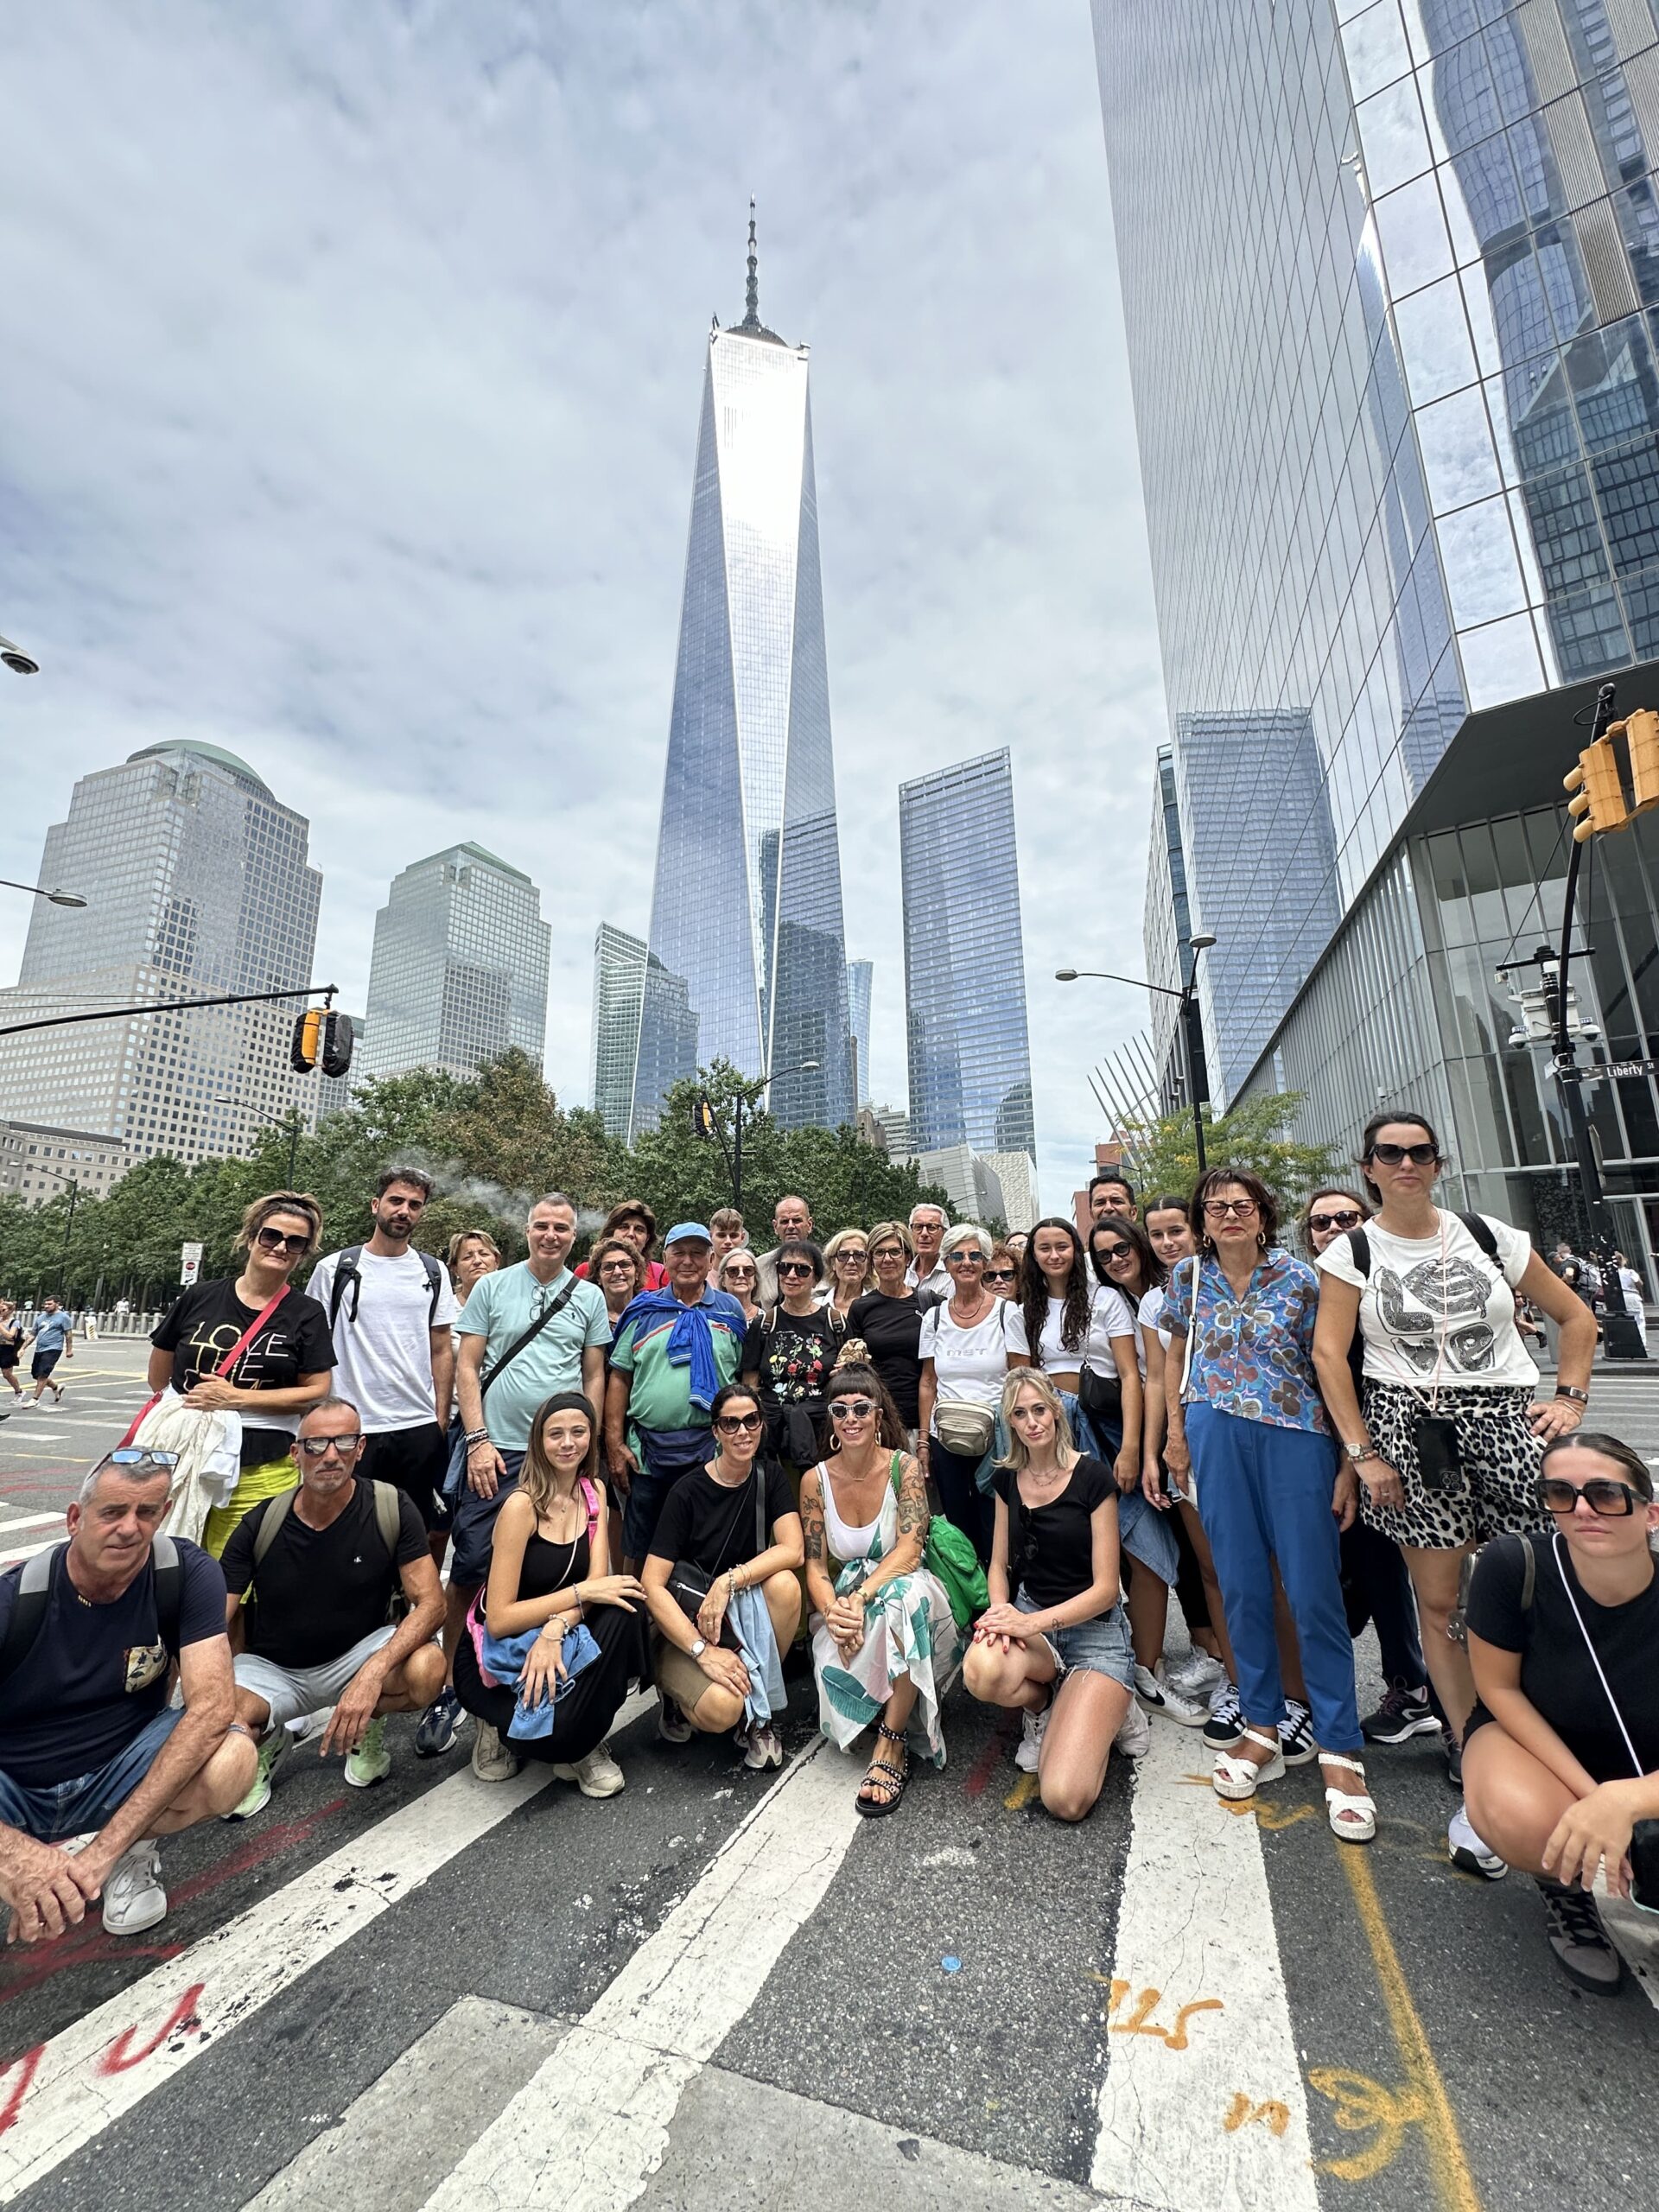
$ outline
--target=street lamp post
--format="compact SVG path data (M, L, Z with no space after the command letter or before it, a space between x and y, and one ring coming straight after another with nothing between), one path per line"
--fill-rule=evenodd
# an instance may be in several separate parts
M733 1143L726 1160L732 1183L734 1209L741 1211L743 1126L746 1102L753 1106L773 1081L795 1073L817 1071L822 1062L810 1058L781 1071L770 1070L753 1082L754 1101L746 1101L746 1089L739 1089L734 1096ZM724 1141L707 1096L699 1100L700 1125L719 1138L724 1152Z
M287 1127L289 1137L289 1150L288 1185L291 1189L294 1185L297 1172L297 1146L302 1129L302 1118L297 1108L291 1108L281 1115L274 1115L227 1094L217 1094L213 1103L222 1105L238 1107L243 1113L251 1114L265 1127Z
M67 1210L65 1230L60 1259L57 1294L60 1300L64 1298L67 1275L67 1269L74 1212L79 1193L78 1179L73 1174L65 1174L35 1162L35 1172L43 1173L67 1185L69 1192L69 1203Z
M1084 970L1065 968L1055 971L1056 980L1065 982L1087 978L1114 981L1178 999L1187 1084L1193 1113L1197 1166L1200 1178L1207 1167L1202 1109L1208 1103L1206 1079L1201 1085L1198 1073L1203 1065L1201 1019L1196 996L1198 956L1217 942L1213 933L1198 931L1184 941L1192 955L1192 975L1179 989L1107 971Z
M0 879L0 887L12 888L28 892L60 907L84 908L89 904L84 897L61 887L48 887Z

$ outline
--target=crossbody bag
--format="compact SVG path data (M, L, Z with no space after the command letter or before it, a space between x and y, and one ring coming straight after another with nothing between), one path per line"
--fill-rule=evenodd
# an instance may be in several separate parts
M748 1501L748 1489L753 1489L754 1557L766 1550L766 1485L762 1464L757 1459L717 1554L715 1568L710 1573L691 1560L677 1560L671 1568L665 1586L686 1617L694 1623L715 1583L727 1568L727 1548L734 1545ZM731 1624L723 1621L721 1641L727 1642Z
M978 1462L992 1446L995 1427L995 1408L967 1401L940 1398L936 1402L933 1427L942 1446L954 1456ZM1006 1348L1007 1300L996 1300L1002 1340ZM949 1315L943 1313L941 1325Z
M577 1283L574 1274L562 1292L526 1328L480 1380L480 1402L496 1380L556 1316L573 1296Z
M1115 1370L1109 1375L1087 1364L1087 1337L1085 1333L1084 1363L1078 1372L1077 1400L1084 1413L1092 1421L1100 1420L1110 1426L1121 1425L1122 1410L1122 1382ZM1107 1286L1096 1286L1095 1295L1091 1297L1088 1326L1091 1330L1100 1289Z

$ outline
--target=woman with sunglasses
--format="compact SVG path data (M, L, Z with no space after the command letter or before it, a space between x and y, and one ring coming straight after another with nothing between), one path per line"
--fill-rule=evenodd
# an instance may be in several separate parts
M769 1628L770 1649L747 1649L757 1662L773 1662L790 1647L799 1626L804 1541L794 1492L782 1468L762 1451L766 1419L755 1391L741 1382L725 1385L714 1397L710 1414L716 1452L709 1464L683 1476L669 1493L641 1572L641 1582L656 1633L653 1642L660 1699L658 1733L668 1744L684 1745L693 1734L733 1732L751 1771L781 1767L784 1750L773 1719L744 1721L756 1688L735 1633L740 1618L754 1629L752 1605L728 1619L741 1592L759 1592ZM709 1584L695 1617L686 1612L669 1580L680 1564L690 1566ZM755 1485L761 1485L762 1548L756 1544Z
M817 1304L832 1313L845 1333L852 1305L869 1287L872 1280L868 1257L868 1241L863 1230L848 1227L836 1232L822 1248L826 1271L825 1280L816 1295Z
M919 1337L918 1455L925 1475L931 1479L945 1516L972 1541L982 1564L988 1564L995 1522L990 1491L980 1489L981 1465L988 1465L1003 1387L1010 1369L1030 1365L1024 1319L1016 1301L1000 1300L984 1286L983 1274L992 1250L992 1238L976 1224L959 1224L946 1231L940 1244L941 1260L952 1281L952 1296L925 1312Z
M756 1391L768 1421L768 1449L784 1464L798 1492L801 1473L817 1457L817 1440L824 1415L824 1395L845 1331L832 1308L817 1305L815 1294L825 1274L821 1248L809 1239L785 1238L772 1255L780 1302L749 1324L741 1359L741 1379Z
M899 1411L871 1368L850 1364L837 1369L828 1392L829 1443L824 1458L803 1477L800 1504L822 1733L842 1751L874 1726L877 1743L855 1801L861 1816L880 1818L897 1808L909 1779L906 1731L914 1724L933 1765L944 1764L938 1681L954 1659L958 1637L946 1592L922 1562L929 1516L922 1470L907 1451Z
M1398 1110L1377 1114L1365 1127L1358 1164L1376 1211L1369 1222L1335 1238L1319 1256L1320 1293L1315 1354L1322 1390L1348 1461L1363 1483L1366 1519L1402 1548L1416 1597L1427 1668L1450 1728L1452 1781L1460 1780L1458 1749L1475 1693L1468 1657L1448 1635L1465 1554L1494 1535L1535 1529L1540 1517L1534 1489L1543 1446L1577 1429L1584 1416L1596 1338L1594 1316L1535 1253L1526 1235L1499 1219L1437 1208L1433 1192L1444 1160L1433 1128L1420 1116ZM1540 1373L1515 1325L1516 1293L1533 1300L1560 1327L1558 1378L1553 1398L1534 1402ZM1454 1864L1496 1880L1504 1871L1459 1808L1447 1837ZM1349 1363L1357 1330L1363 1343L1363 1410Z
M747 1323L753 1324L760 1312L757 1299L759 1277L756 1256L746 1245L731 1248L720 1261L715 1270L715 1286L733 1298L740 1306Z
M1506 1863L1533 1874L1544 1897L1548 1944L1564 1971L1583 1990L1611 1995L1623 1981L1623 1961L1609 1941L1590 1891L1601 1868L1610 1893L1659 1912L1659 1584L1652 1553L1659 1522L1651 1471L1641 1455L1612 1436L1582 1431L1545 1446L1535 1496L1550 1532L1506 1536L1483 1549L1474 1568L1466 1611L1468 1651L1478 1697L1465 1726L1465 1784L1470 1816Z
M152 1334L147 1382L153 1394L172 1388L189 1408L240 1416L239 1473L226 1503L209 1511L201 1540L205 1548L218 1558L237 1524L255 1505L295 1486L290 1446L304 1410L327 1395L336 1357L327 1313L320 1303L291 1286L291 1276L317 1249L321 1230L321 1210L309 1195L281 1191L257 1199L246 1209L233 1247L247 1255L239 1274L187 1288Z
M1020 1262L1012 1243L994 1239L992 1251L982 1278L985 1285L995 1295L1006 1299L1016 1299L1020 1294Z
M1344 1842L1368 1842L1376 1834L1376 1806L1365 1786L1352 1655L1340 1584L1338 1529L1354 1518L1357 1487L1352 1468L1340 1464L1312 1359L1319 1281L1308 1263L1276 1245L1277 1206L1267 1186L1246 1170L1218 1166L1200 1179L1192 1208L1201 1226L1199 1255L1173 1270L1163 1311L1171 1330L1170 1371L1182 1379L1166 1391L1170 1447L1189 1449L1199 1508L1220 1582L1245 1724L1235 1747L1217 1752L1212 1786L1224 1800L1246 1801L1301 1757L1284 1743L1285 1699L1274 1622L1274 1565L1279 1569L1301 1654L1332 1831Z
M1001 1400L1010 1444L996 1473L994 1547L988 1578L991 1604L976 1624L963 1662L963 1685L973 1697L1022 1713L1022 1738L1015 1765L1038 1776L1042 1804L1055 1817L1072 1823L1084 1819L1100 1795L1112 1749L1131 1710L1134 1659L1119 1603L1118 1489L1108 1466L1077 1449L1059 1395L1048 1376L1035 1370L1008 1376Z
M864 1342L874 1372L893 1399L912 1448L918 1423L919 1344L924 1307L917 1292L906 1281L906 1271L914 1255L914 1245L906 1225L895 1221L877 1222L868 1233L868 1255L875 1287L856 1300L848 1316L849 1334Z

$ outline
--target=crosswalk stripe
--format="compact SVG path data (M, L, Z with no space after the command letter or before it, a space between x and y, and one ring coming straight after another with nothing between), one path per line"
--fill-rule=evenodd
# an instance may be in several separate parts
M0 1551L0 1573L40 1553L52 1548L65 1539L61 1533L48 1539L20 1548ZM0 1531L0 1538L3 1537L4 1531Z
M1249 2212L1318 2212L1305 2093L1272 1914L1257 1822L1252 1812L1229 1813L1209 1787L1209 1752L1200 1739L1154 1719L1150 1749L1136 1770L1132 1825L1108 2000L1107 2073L1097 2099L1098 2133L1089 2183L1100 2194L1179 2212L1208 2212L1217 2204Z
M0 1543L16 1535L29 1529L55 1524L60 1530L64 1525L64 1512L60 1510L55 1511L18 1516L0 1522Z
M667 2151L669 2127L683 2092L755 1999L790 1938L817 1909L860 1824L843 1765L819 1743L797 1759L728 1841L700 1879L428 2200L424 2212L519 2212L580 2204L583 2212L616 2212L634 2201Z

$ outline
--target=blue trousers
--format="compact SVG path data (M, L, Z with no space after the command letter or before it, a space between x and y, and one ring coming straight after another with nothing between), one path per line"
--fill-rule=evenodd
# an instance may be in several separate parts
M1247 1719L1259 1726L1277 1723L1285 1712L1274 1620L1273 1563L1276 1559L1296 1631L1317 1739L1324 1751L1357 1755L1363 1748L1357 1707L1354 1665L1340 1576L1339 1531L1330 1505L1337 1471L1336 1446L1327 1436L1244 1419L1200 1402L1185 1409L1185 1423L1198 1489L1198 1511L1210 1541L1236 1664L1241 1702Z

